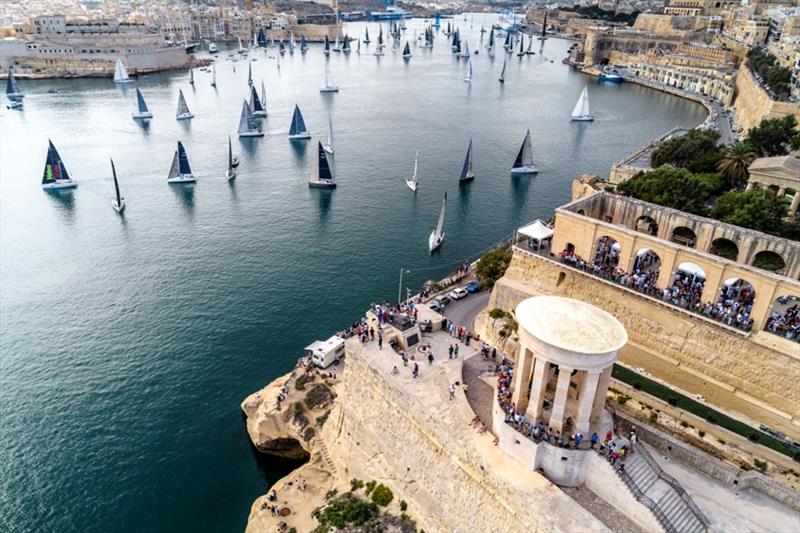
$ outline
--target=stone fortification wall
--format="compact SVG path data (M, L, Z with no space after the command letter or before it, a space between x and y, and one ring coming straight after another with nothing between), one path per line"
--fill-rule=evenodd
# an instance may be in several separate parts
M685 370L735 391L737 395L789 418L798 419L800 402L800 388L796 386L800 373L800 360L751 341L748 337L726 329L628 289L592 277L558 263L515 248L511 265L495 286L488 307L512 311L520 301L533 295L550 294L579 299L604 309L621 321L627 330L631 344L672 362ZM498 335L492 329L492 321L483 313L475 323L480 336L492 340Z
M508 458L483 435L482 442L487 442L486 455L495 455L496 462L488 461L483 453L478 453L472 439L480 437L469 430L468 422L470 413L459 413L457 421L443 419L443 413L424 409L416 400L391 382L392 376L379 373L359 351L349 344L341 390L322 435L341 475L347 478L373 479L390 486L396 497L407 501L418 526L426 531L455 532L493 531L518 532L604 530L604 526L537 473ZM539 489L532 491L521 490L508 482L508 478L523 481L532 479ZM431 394L423 389L418 389L420 395ZM462 429L453 429L453 421Z
M739 70L735 79L735 86L737 95L733 105L736 123L746 132L759 124L763 118L777 118L793 114L800 123L800 105L796 103L775 101L769 95L759 84L750 71L746 61Z

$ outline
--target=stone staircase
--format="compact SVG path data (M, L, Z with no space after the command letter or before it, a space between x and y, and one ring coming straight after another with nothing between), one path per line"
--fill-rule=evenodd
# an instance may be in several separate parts
M323 462L327 467L332 475L335 476L337 475L337 469L327 446L324 441L321 437L317 437L314 443L315 451L318 452L321 457Z
M634 453L626 458L624 472L614 469L638 501L650 509L667 533L704 533L708 531L710 522L679 483L667 473L663 471L641 443Z

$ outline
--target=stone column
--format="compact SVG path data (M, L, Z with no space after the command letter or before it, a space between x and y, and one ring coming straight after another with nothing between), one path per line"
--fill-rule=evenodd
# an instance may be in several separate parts
M586 371L583 383L579 391L578 408L576 419L576 431L588 435L590 428L590 420L592 413L600 379L601 371L597 370Z
M514 378L514 389L512 395L512 400L515 404L518 412L525 412L528 402L528 395L529 391L528 387L532 364L534 359L533 353L528 349L521 345L517 364L515 365Z
M785 196L786 192L786 189L783 187L779 187L777 193L777 198L780 199Z
M800 206L800 190L794 193L791 205L788 211L788 215L793 218L797 213Z
M535 361L531 386L531 391L529 403L526 413L526 418L532 422L538 421L542 414L543 403L549 375L549 371L550 362L537 357Z
M746 192L750 192L751 191L756 187L756 183L752 181L749 181L746 187Z
M598 422L601 418L605 403L606 396L612 373L613 368L613 364L602 371L599 376L598 383L592 408L590 420L593 423Z
M560 365L558 381L549 423L550 427L561 432L563 427L563 421L568 393L571 376L573 368Z

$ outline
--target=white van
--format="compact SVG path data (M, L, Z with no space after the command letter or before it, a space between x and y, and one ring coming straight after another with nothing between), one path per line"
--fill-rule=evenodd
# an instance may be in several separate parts
M313 364L320 368L326 368L335 362L338 362L344 354L345 350L345 340L338 336L333 336L325 341L317 341L306 347L305 351L306 355L310 357Z

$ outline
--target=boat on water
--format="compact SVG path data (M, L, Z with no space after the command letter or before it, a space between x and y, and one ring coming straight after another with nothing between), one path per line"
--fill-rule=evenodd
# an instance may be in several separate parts
M471 182L475 177L472 166L473 160L473 142L471 138L470 140L462 169L459 179L460 184Z
M133 113L131 118L138 120L148 120L153 117L153 113L149 109L143 96L139 88L137 86L136 90L137 106L137 112Z
M530 130L527 130L524 140L511 170L511 175L522 175L539 173L533 162L531 136Z
M342 48L342 53L346 54L350 54L351 50L350 40L349 35L345 34L343 43Z
M366 44L370 44L371 41L370 40L369 36L368 27L365 27L365 37L363 41Z
M253 86L252 73L252 61L248 60L248 84L251 88Z
M217 46L214 42L210 42L208 46L209 53L212 54L217 54L219 51L218 44Z
M192 85L194 85L195 81L194 80L193 68L191 66L189 69L189 83Z
M261 103L263 110L264 116L266 117L268 113L267 112L267 95L264 82L262 78L261 87Z
M250 97L249 108L253 116L257 118L262 118L267 116L267 112L263 106L262 101L257 92L255 87L251 85L251 93ZM263 84L262 89L263 91Z
M519 40L519 50L517 54L517 57L522 57L526 55L526 52L524 48L524 34Z
M19 110L23 108L23 102L21 101L11 101L6 105L7 109L14 110Z
M290 32L289 39L289 50L290 54L294 54L295 46L296 45L294 36L292 32Z
M116 62L114 78L114 82L120 84L124 84L133 83L129 76L127 70L120 57L118 57Z
M384 48L385 46L383 37L382 26L379 26L379 34L377 40L377 44L376 49L374 53L375 56L384 56Z
M429 234L429 251L431 253L440 247L444 239L445 235L443 232L443 227L445 216L447 192L445 192L436 228Z
M334 151L334 139L333 128L332 117L329 117L329 126L328 130L327 143L323 147L327 153L333 155Z
M170 184L193 183L197 180L192 173L187 154L181 142L177 141L177 146L170 169L167 180Z
M332 51L337 53L342 51L342 48L340 43L338 34L337 34L334 45L333 46Z
M325 38L323 47L323 51L324 55L329 56L330 52L330 41L327 35L325 35Z
M299 140L310 139L311 135L306 126L302 115L298 105L296 103L294 110L289 132L289 138Z
M538 39L543 41L547 39L547 35L546 31L547 25L547 13L545 10L544 17L544 18L542 26L541 33Z
M251 111L247 101L243 99L243 104L238 131L238 136L241 138L256 137L263 137L264 133L258 123L258 122ZM254 89L252 93L256 93Z
M244 54L245 52L245 50L242 44L241 39L242 38L238 38L238 48L237 53L240 54Z
M528 46L526 50L526 54L529 55L535 55L535 53L532 48L534 40L533 36L531 34Z
M468 41L465 40L464 43L463 51L461 53L461 57L465 58L469 58L470 56Z
M113 207L117 213L121 213L124 209L126 204L123 197L121 197L117 176L113 159L111 159L112 176L115 188L115 196L111 202Z
M329 93L338 92L338 88L335 84L332 75L330 71L330 65L327 60L325 63L325 83L320 89L320 93Z
M500 76L498 79L500 83L504 83L505 81L506 75L507 59L505 56Z
M414 171L411 179L406 179L406 184L412 191L416 193L418 186L418 150L415 154L414 167Z
M311 175L309 182L309 188L335 188L336 186L333 173L328 156L321 142L318 142L318 153L317 162Z
M471 58L469 58L468 61L467 68L467 72L464 81L468 83L471 83L473 76L473 68Z
M614 67L610 66L605 66L598 78L601 81L605 81L613 83L621 83L624 79L622 77Z
M20 90L17 82L15 77L13 73L13 68L8 68L8 74L6 90L6 98L13 103L21 103L21 101L25 96Z
M304 34L301 34L300 48L301 54L305 54L306 53L308 49L308 45L305 38Z
M571 121L589 122L594 120L593 116L591 115L589 106L588 87L585 85L572 112Z
M492 27L489 33L489 37L486 45L486 49L490 51L494 49L495 43L495 31Z
M193 114L190 112L183 93L179 88L179 93L178 104L176 114L176 120L185 120L193 118Z
M411 59L412 55L408 41L407 41L404 48L402 57L407 60L407 59Z
M48 140L48 151L41 184L43 189L60 189L77 187L77 181L70 177L61 157L51 140Z
M212 87L216 87L216 70L215 65L212 65L212 76L211 85Z
M266 48L268 45L266 38L266 35L263 28L259 28L257 39L258 46L262 48Z
M229 180L234 179L236 176L233 153L232 150L232 145L230 136L228 136L228 168L225 175L226 179ZM237 163L238 166L238 160Z

